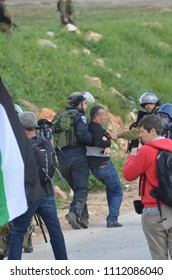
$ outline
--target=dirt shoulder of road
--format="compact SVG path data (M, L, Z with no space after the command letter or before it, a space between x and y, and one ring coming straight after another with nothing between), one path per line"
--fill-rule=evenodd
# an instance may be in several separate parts
M87 205L88 203L89 219L89 226L94 226L102 221L106 222L106 217L108 214L108 208L105 190L99 190L99 191L91 193L89 193L88 198ZM138 181L137 181L130 183L129 191L125 188L123 191L123 200L120 211L120 216L128 213L132 211L134 211L133 204L133 200L138 199ZM71 197L65 201L65 209L59 209L58 211L58 215L61 225L62 229L65 230L71 229L71 227L66 220L65 217L69 210L69 206L71 201ZM119 220L120 222L120 218L119 216Z

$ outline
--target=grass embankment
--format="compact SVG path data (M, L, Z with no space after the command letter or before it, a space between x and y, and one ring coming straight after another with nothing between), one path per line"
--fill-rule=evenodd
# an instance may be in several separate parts
M155 9L135 8L130 9L126 8L104 7L92 6L94 7L79 6L75 8L76 12L76 22L81 32L81 35L74 34L66 32L62 29L59 23L59 19L54 7L45 4L39 7L35 5L29 7L25 5L17 6L12 7L19 30L14 30L12 38L7 38L2 34L0 34L0 73L13 98L14 102L19 104L25 109L19 100L23 98L35 104L38 108L49 107L57 112L63 110L66 106L66 98L71 92L86 90L92 92L98 102L105 104L109 110L115 114L120 115L124 121L127 113L133 109L138 107L138 99L141 93L145 91L152 91L160 95L164 103L171 102L172 74L171 57L172 59L172 8L167 10L160 8ZM88 30L102 34L102 40L95 42L86 40L85 34ZM85 77L85 74L92 77L100 77L102 84L100 89L90 84ZM41 47L38 43L38 39L48 39L57 45L57 48L45 47ZM111 92L112 87L119 91L126 99L114 96ZM94 63L98 59L104 60L104 68ZM47 31L52 31L56 34L53 38L47 36ZM90 55L82 51L86 48L90 51Z

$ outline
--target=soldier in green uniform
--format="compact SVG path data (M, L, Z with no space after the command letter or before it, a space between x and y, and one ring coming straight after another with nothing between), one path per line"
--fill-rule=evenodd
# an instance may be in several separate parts
M6 256L7 258L7 247L8 239L10 232L10 226L11 225L7 224L1 227L0 228L0 260L3 260Z
M69 23L72 23L73 25L74 22L72 18L71 19L73 12L73 8L72 1L70 0L58 0L57 5L57 10L60 12L61 16L61 22L64 26L65 25Z
M158 109L161 103L161 99L155 94L151 92L146 92L142 94L139 101L140 101L140 106L144 109L138 111L138 114L136 122L132 123L129 128L129 130L118 134L117 138L123 138L127 140L129 139L127 152L130 153L131 149L139 146L139 131L138 124L141 119L146 115L154 114L157 115L158 113Z
M10 236L10 223L9 223L5 225L0 227L0 260L2 260L6 257L8 256L8 251ZM34 227L32 223L29 224L31 225L29 225L26 233L24 237L23 246L25 254L26 253L31 253L33 250L32 241L31 236L34 231Z
M13 23L13 19L8 7L7 6L5 3L5 0L0 0L0 31L7 34L8 35L12 34L10 30Z

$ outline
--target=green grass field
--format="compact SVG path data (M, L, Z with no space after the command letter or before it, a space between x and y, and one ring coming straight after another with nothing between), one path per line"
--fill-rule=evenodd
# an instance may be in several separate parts
M141 93L145 91L152 91L160 95L164 102L171 102L172 74L171 75L172 41L172 10L152 9L141 9L135 8L131 9L121 8L92 7L86 8L76 7L76 22L81 32L81 35L70 33L61 29L57 12L47 5L26 7L28 6L21 6L13 7L16 22L19 27L19 31L14 30L12 38L7 38L2 34L0 34L0 73L16 103L19 103L19 98L24 98L33 103L39 107L49 107L57 111L62 110L66 105L66 98L72 91L79 91L88 90L95 96L97 101L106 105L110 111L124 118L128 111L138 107L138 99ZM98 42L88 41L84 38L87 31L91 31L99 33L103 35L102 40ZM85 78L85 74L94 77L99 77L102 82L102 86L101 90L90 84ZM38 39L48 39L53 41L57 45L56 49L49 47L40 47L38 43ZM110 87L113 87L123 94L127 99L118 98L111 94ZM100 58L104 60L104 68L94 64L95 60ZM53 31L55 34L54 38L49 38L46 31ZM84 48L90 49L91 55L83 53ZM145 23L154 23L156 22L158 26L145 26ZM116 73L120 74L121 78L116 77Z

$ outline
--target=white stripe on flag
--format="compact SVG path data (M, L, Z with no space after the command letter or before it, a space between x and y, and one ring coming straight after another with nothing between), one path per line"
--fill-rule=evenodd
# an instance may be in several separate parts
M27 210L27 204L25 191L24 180L24 165L20 150L8 118L6 112L0 103L0 149L2 157L2 164L1 168L3 173L4 189L6 197L7 205L9 216L9 221L22 214Z

